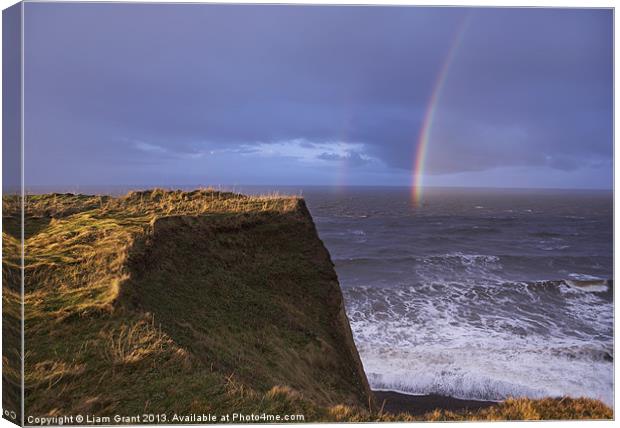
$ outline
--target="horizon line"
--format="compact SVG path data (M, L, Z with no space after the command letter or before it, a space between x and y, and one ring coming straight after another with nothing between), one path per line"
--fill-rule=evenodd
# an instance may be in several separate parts
M192 188L243 187L320 187L337 188L372 187L412 189L412 186L408 185L378 184L349 184L345 185L325 184L252 184L248 183L234 184L206 184L202 183L182 184L178 183L174 184L153 183L149 184L32 184L24 187L25 191L28 188L52 188L109 187L164 188L169 189L174 187L183 188L194 187ZM457 185L443 186L427 185L423 189L476 189L483 190L487 189L491 190L545 190L574 191L613 191L615 186L607 187L541 187L505 186L479 186ZM3 189L3 192L8 189Z

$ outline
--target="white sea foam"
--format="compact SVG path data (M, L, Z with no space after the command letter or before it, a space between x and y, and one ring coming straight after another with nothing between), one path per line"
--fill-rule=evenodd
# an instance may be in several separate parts
M461 280L485 278L491 281L500 281L503 268L499 257L493 255L481 254L470 254L459 252L451 252L443 254L425 256L418 259L419 265L416 270L416 274L423 282L428 283L443 281L448 277L458 278Z
M570 245L568 245L556 242L551 241L540 241L541 246L537 247L545 251L561 251L570 248Z
M389 389L414 394L436 393L469 399L500 400L512 396L542 397L547 396L589 396L613 405L613 351L612 342L613 306L596 295L560 283L543 288L530 284L513 284L478 286L450 283L430 283L416 287L402 287L391 289L356 287L345 290L349 316L357 345L372 387L378 389Z
M612 366L607 362L581 361L556 355L547 351L524 350L519 348L497 348L487 341L475 343L454 347L424 345L422 350L367 349L362 347L360 351L372 388L394 390L416 394L441 394L467 399L494 400L525 396L532 398L551 397L568 395L574 397L587 396L603 400L613 406Z

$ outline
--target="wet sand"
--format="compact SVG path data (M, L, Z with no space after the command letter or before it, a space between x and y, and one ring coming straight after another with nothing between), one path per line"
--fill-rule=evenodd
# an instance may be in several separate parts
M420 415L437 409L453 411L474 410L491 406L497 404L497 402L489 401L467 400L459 399L451 397L438 395L409 395L391 391L373 391L377 405L380 409L382 405L385 412L397 414L404 412L410 413L414 415ZM383 405L384 399L386 403Z

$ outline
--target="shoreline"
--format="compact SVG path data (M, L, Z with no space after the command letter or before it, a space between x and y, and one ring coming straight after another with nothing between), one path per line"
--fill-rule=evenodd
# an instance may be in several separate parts
M394 391L372 390L375 400L379 409L383 407L383 411L395 414L404 413L409 413L413 415L421 415L435 410L435 409L451 411L476 410L496 405L500 403L495 401L472 400L462 399L434 394L422 395L412 395Z

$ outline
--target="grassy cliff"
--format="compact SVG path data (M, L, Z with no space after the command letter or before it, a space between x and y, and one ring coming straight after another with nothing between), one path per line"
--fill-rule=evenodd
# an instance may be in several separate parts
M53 194L28 197L26 206L25 337L27 351L25 361L26 415L78 414L134 414L142 412L237 412L300 413L311 419L325 418L331 406L342 404L362 408L369 407L370 393L345 315L341 292L327 251L319 239L303 200L297 198L251 197L213 191L171 192L158 191L134 192L120 198ZM5 245L14 245L19 234L18 217L5 218ZM17 260L6 259L7 271L18 269Z
M375 405L354 344L333 265L302 198L269 196L253 197L208 190L188 192L155 190L131 193L119 198L63 194L28 196L26 203L25 248L25 414L34 416L75 414L130 415L145 413L231 413L304 414L305 421L332 420L346 421L409 420L415 416L383 414ZM3 261L5 306L19 288L19 217L6 198L3 240L6 255ZM495 419L520 418L542 413L517 411L511 403L473 414L437 413L416 418L447 419L470 418ZM589 418L611 417L611 411L600 403L589 400L570 405L572 417ZM19 372L13 355L2 354L6 373Z

